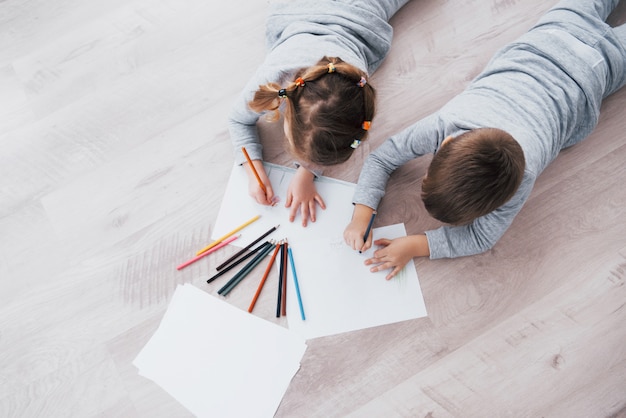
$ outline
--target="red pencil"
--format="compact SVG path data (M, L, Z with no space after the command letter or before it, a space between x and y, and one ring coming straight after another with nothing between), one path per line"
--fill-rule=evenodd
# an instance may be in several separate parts
M261 292L261 291L268 276L277 254L280 248L280 246L276 243L276 247L268 265L264 274L260 282L256 292L252 301L248 309L248 312L251 313Z
M215 246L210 249L183 263L176 267L178 271L197 261L205 256L210 254L219 249L227 245L239 237L241 235L237 235L229 238L221 242Z

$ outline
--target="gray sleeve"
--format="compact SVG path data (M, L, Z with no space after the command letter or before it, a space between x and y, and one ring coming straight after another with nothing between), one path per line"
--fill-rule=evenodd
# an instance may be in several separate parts
M421 120L388 139L367 157L359 177L353 200L353 204L361 204L376 209L385 192L387 182L392 172L410 160L429 153L434 153L443 139L443 132L439 119L435 114Z
M247 87L239 96L231 110L228 122L229 133L234 149L234 158L236 164L241 164L246 161L245 157L240 148L245 147L252 160L262 159L262 146L259 139L256 123L261 115L251 110L248 106L248 101L252 98L249 90Z
M535 180L535 176L525 173L524 179L516 193L507 203L494 211L475 220L470 224L456 227L444 226L434 230L426 231L430 252L430 259L452 258L477 254L487 251L493 247L509 227L531 193Z
M259 86L271 82L281 83L282 79L295 69L285 66L284 73L275 62L279 58L269 54L255 72L244 87L231 108L228 121L229 134L234 148L234 158L236 164L243 164L246 160L241 150L244 145L252 160L262 159L262 145L258 136L257 121L266 113L258 113L254 111L248 106Z

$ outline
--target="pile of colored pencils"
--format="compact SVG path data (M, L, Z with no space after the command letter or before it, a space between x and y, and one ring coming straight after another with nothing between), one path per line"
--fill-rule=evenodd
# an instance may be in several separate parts
M255 247L253 247L276 230L280 226L278 225L271 228L249 244L216 267L217 273L208 279L207 284L212 282L237 266L248 260L230 280L218 290L218 294L226 296L247 276L260 264L265 257L272 253L271 259L267 265L264 273L249 307L247 312L252 312L276 259L279 260L279 272L276 317L286 316L288 264L290 264L301 316L302 320L305 320L305 316L292 251L286 238L279 241L273 240L267 240ZM256 216L213 242L197 252L195 257L178 266L176 269L180 270L236 240L240 235L233 235L261 217Z

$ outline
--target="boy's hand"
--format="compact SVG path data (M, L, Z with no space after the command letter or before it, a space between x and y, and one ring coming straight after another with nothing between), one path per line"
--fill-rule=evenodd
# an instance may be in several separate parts
M288 188L285 207L291 207L289 218L290 223L294 221L298 210L300 208L302 219L302 226L306 228L309 218L314 223L316 220L316 203L323 209L326 209L324 201L317 191L314 182L314 174L301 166L297 170L295 175Z
M399 273L402 269L412 258L420 256L429 256L429 251L428 242L425 235L412 235L405 237L397 238L392 240L386 239L378 239L373 244L384 247L375 251L373 257L365 261L365 265L375 265L369 270L372 272L377 272L382 270L393 269L385 278L389 280Z
M353 216L351 221L344 231L344 242L354 250L358 250L362 252L368 250L371 246L372 242L371 241L372 234L370 233L365 243L363 239L364 235L374 210L364 205L356 204L354 209Z
M270 181L265 171L261 160L253 160L252 162L258 174L266 189L266 191L263 190L260 185L250 166L247 162L243 164L246 170L248 181L249 195L259 204L271 206L275 205L277 198L274 194Z

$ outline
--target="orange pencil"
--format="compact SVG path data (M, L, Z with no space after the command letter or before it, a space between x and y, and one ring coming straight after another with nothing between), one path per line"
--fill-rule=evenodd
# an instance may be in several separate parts
M250 305L247 312L251 313L259 296L273 264L280 248L280 244L276 244L275 243L276 247L268 265L264 274L260 282L256 292Z
M256 178L260 186L265 193L267 193L267 191L266 187L262 181L251 159L245 148L246 147L242 147L242 151L248 162L252 171Z

